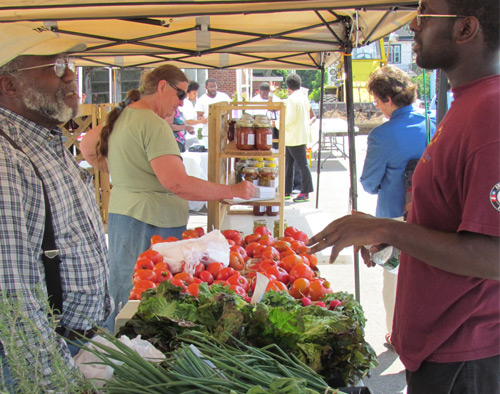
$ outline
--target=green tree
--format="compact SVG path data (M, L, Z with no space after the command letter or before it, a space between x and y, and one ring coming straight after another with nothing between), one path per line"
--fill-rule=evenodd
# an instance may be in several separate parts
M424 70L417 68L416 72L418 76L412 77L412 81L417 84L417 95L419 99L423 101L427 99L429 102L431 98L430 85L430 76L431 72L429 71L424 72ZM425 96L424 93L424 74L425 76Z

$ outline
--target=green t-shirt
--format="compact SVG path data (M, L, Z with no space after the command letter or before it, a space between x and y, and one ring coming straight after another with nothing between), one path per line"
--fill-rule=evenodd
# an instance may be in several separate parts
M116 121L109 140L109 147L107 160L112 180L112 188L109 206L109 212L130 216L145 223L166 228L182 226L186 226L188 219L188 201L182 199L163 187L154 172L150 164L151 160L164 155L172 155L181 156L172 131L167 122L150 110L125 108Z

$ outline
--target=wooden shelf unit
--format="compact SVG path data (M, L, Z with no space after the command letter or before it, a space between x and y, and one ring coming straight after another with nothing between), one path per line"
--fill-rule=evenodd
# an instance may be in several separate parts
M285 114L285 104L281 102L260 103L256 102L233 102L229 103L219 103L210 105L208 122L209 134L208 157L208 180L215 183L228 184L234 182L232 161L236 158L249 158L270 157L278 159L278 184L276 196L273 200L269 200L231 204L225 201L208 201L207 229L220 229L227 214L254 213L251 211L234 209L235 205L242 206L247 205L279 206L279 216L275 218L279 221L279 234L283 237L284 229L284 210L285 154L284 134ZM283 131L278 141L272 140L280 145L277 150L262 151L258 150L238 150L235 142L228 142L227 135L227 121L232 118L233 111L248 111L265 109L279 114L279 123L282 127Z

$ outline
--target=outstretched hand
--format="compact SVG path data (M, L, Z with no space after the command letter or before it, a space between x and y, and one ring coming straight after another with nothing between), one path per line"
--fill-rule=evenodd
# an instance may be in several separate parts
M255 191L255 186L252 182L246 181L242 181L231 186L232 190L233 197L238 197L242 199L247 200L251 198L254 195Z
M332 246L332 250L329 263L333 263L344 248L354 245L357 251L362 245L376 245L384 243L382 230L388 219L380 219L361 212L353 211L352 215L347 215L332 222L321 231L308 240L307 246L311 246L309 253L315 253L328 247ZM362 254L364 261L366 256Z

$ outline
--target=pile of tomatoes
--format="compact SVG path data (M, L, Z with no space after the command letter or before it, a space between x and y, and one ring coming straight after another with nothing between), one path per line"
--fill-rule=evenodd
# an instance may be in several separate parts
M255 229L253 234L244 236L237 230L226 230L222 232L230 246L230 259L228 268L218 261L205 265L200 262L195 268L194 273L182 272L173 275L159 253L150 249L141 254L137 261L133 278L134 285L129 299L140 300L142 292L147 289L156 287L159 283L168 280L173 284L182 288L186 292L197 297L200 283L205 282L209 285L222 284L249 301L255 288L257 272L264 275L270 279L265 291L280 291L287 292L295 298L301 300L304 306L315 304L326 307L321 300L326 294L333 293L329 282L318 276L317 259L314 254L308 254L307 235L293 226L287 227L282 238L275 239L268 227L260 226ZM182 234L182 239L195 238L204 235L202 227L192 230L187 230ZM151 239L151 243L178 241L174 236L164 240L156 236ZM328 306L333 308L339 305L333 304Z

